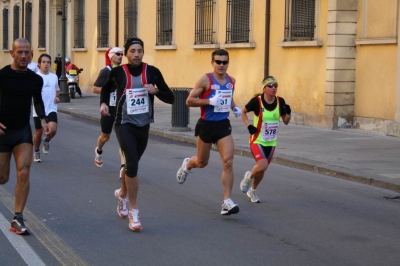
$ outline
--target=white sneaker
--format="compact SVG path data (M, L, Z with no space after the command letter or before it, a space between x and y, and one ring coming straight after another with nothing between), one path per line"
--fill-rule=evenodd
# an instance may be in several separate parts
M137 209L131 209L129 212L129 228L134 231L137 231L142 229L142 226L140 222L139 214L139 210Z
M115 190L115 196L118 202L118 205L117 210L118 214L121 218L125 218L128 217L128 210L127 206L129 201L128 200L127 198L121 198L120 195L120 189L116 189L118 190Z
M183 184L185 182L186 178L189 173L189 172L186 168L187 163L189 162L190 158L185 158L183 161L182 165L177 172L176 178L178 183L181 184Z
M44 141L43 144L43 149L42 149L45 154L49 153L49 143L51 142L48 142Z
M97 148L96 146L95 153L95 159L94 161L96 166L98 167L102 167L103 163L102 154L98 154L97 152Z
M34 162L41 162L40 156L40 152L34 152Z
M230 199L225 200L223 204L222 203L222 208L221 213L222 215L226 215L237 214L239 211L239 206L236 204L229 198Z
M247 171L245 174L243 179L240 184L240 188L243 193L246 193L250 188L252 183L252 179L250 177L251 171Z
M256 190L251 189L247 192L247 196L251 199L251 202L256 203L260 203L260 200L256 193Z

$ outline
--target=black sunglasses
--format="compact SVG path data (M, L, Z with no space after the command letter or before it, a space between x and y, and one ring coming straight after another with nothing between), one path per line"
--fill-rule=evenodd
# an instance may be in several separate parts
M229 61L214 60L213 61L218 65L222 64L225 65L229 63Z
M115 53L115 55L120 56L124 55L121 53Z
M266 87L271 88L273 87L278 88L278 84L276 83L270 83L266 85Z

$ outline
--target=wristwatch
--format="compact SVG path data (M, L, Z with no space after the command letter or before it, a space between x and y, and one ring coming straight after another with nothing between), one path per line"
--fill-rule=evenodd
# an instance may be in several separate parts
M158 95L159 91L159 89L157 88L155 88L156 92L155 95Z

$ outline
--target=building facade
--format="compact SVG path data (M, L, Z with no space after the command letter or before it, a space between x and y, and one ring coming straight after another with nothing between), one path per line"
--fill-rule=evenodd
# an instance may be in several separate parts
M292 106L294 123L324 128L335 129L342 127L351 127L380 132L393 136L400 137L400 91L399 0L175 0L66 0L66 14L62 14L63 0L0 0L2 39L0 55L0 67L12 62L9 51L15 38L24 37L31 41L35 60L44 52L54 56L61 53L62 17L66 17L66 56L70 57L72 62L84 69L80 77L80 86L89 92L99 72L105 65L104 55L107 48L115 46L122 47L127 37L137 36L144 40L145 46L144 61L159 68L170 87L192 87L201 75L211 70L211 52L219 47L228 50L230 57L228 73L236 78L235 102L243 107L254 94L261 92L261 81L266 74L275 76L279 83L278 93Z

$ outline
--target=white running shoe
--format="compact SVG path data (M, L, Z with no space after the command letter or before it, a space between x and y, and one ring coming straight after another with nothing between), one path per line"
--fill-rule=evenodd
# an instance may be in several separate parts
M139 210L137 209L131 209L129 212L129 228L134 231L137 231L142 229L142 226L140 222L139 214Z
M247 171L245 174L243 179L240 184L240 188L243 193L246 193L250 188L252 183L252 179L250 178L251 172L252 171Z
M177 172L176 178L178 183L181 184L183 184L185 182L186 178L189 173L189 172L186 168L187 163L189 162L190 158L185 158L183 161L182 165Z
M251 202L256 203L260 203L260 200L256 193L256 190L251 189L247 192L247 196L251 199Z
M34 152L34 162L41 162L40 156L40 152Z
M96 166L98 167L102 167L103 163L102 154L98 154L97 152L97 148L96 146L95 153L95 159L94 161Z
M43 149L42 149L45 154L49 153L49 143L51 142L48 142L44 141L43 145Z
M222 208L221 213L222 215L226 215L237 214L239 211L239 206L236 204L229 198L230 199L225 200L223 204L222 203Z
M121 198L120 195L120 189L116 189L118 190L115 190L115 196L118 202L118 205L117 210L118 214L121 218L125 218L128 217L128 210L127 206L129 201L128 200L127 198Z

